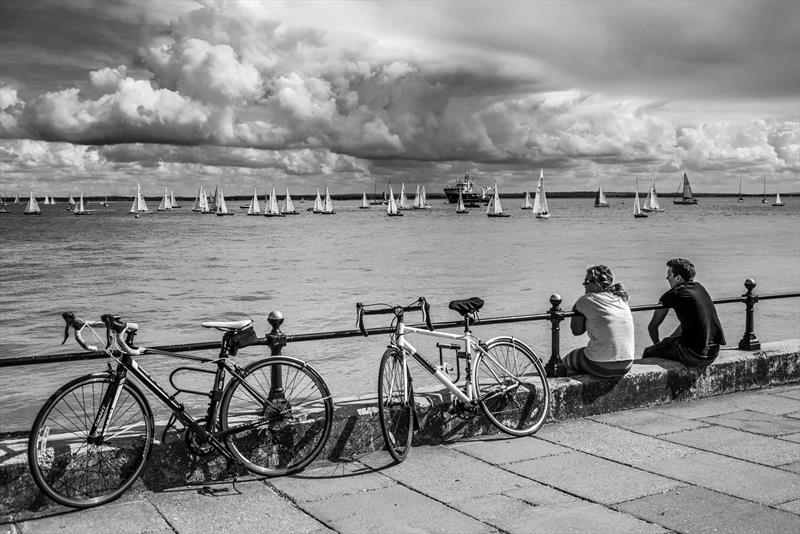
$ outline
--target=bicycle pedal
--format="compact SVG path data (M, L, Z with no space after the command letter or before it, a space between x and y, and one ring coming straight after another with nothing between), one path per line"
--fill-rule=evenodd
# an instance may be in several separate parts
M226 487L214 488L209 487L211 486L204 486L198 490L198 494L209 496L216 496L220 493L225 493L230 491L230 489Z

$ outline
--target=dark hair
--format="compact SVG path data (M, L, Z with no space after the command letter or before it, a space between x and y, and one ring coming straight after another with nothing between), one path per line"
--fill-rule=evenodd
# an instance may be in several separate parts
M681 258L674 258L667 261L666 265L671 268L674 275L680 275L684 281L692 281L696 273L695 268L691 261Z
M605 265L596 265L586 269L586 279L592 281L601 287L603 291L607 291L610 292L626 301L628 300L628 293L621 283L613 284L613 274L609 267Z

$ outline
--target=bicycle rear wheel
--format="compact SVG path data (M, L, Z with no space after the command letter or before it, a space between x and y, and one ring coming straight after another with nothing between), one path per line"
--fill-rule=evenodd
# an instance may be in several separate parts
M103 401L114 379L109 375L104 373L84 376L68 383L49 398L35 419L28 442L28 459L32 477L39 488L54 501L74 508L86 508L103 504L118 498L132 485L144 467L152 447L154 427L152 414L149 406L139 389L127 382L121 387L115 409L103 435L92 439L89 435L96 416L103 407Z
M540 428L549 414L550 402L550 390L543 365L530 348L520 341L509 337L499 337L488 341L485 348L486 354L480 353L477 360L475 381L478 397L478 403L487 418L502 431L515 436L531 435Z
M414 398L411 378L407 368L403 366L403 359L401 354L396 348L389 348L383 354L379 370L378 395L378 408L382 432L389 453L396 462L402 462L407 456L411 447L414 428Z
M255 362L244 369L243 380L235 378L228 384L223 395L220 412L221 426L229 450L249 470L260 475L271 476L287 475L301 470L314 460L324 447L332 427L333 403L327 385L315 370L300 360L281 356L269 358Z

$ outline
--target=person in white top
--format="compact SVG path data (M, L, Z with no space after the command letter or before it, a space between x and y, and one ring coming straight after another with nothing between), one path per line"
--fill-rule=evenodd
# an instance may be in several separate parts
M631 368L634 357L634 328L632 315L628 303L628 293L620 283L615 283L610 268L604 265L596 265L587 269L584 282L585 294L574 303L573 310L576 314L571 320L571 332L577 336L588 332L589 340L588 345L571 351L564 358L564 362L569 369L602 377L621 377Z

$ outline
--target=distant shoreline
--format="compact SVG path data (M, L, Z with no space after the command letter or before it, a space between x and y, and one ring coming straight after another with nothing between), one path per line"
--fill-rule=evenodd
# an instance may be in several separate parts
M547 191L547 197L552 198L592 198L596 197L596 191L575 191L569 192ZM112 202L132 201L133 197L125 196L91 197L84 197L84 202L96 203L105 201ZM692 193L695 198L737 198L739 193ZM335 194L331 193L332 200L358 200L362 199L362 193L353 193ZM618 198L634 198L634 194L627 192L613 192L604 191L605 196L609 199ZM237 195L233 196L226 196L226 201L247 202L252 199L252 195ZM430 200L446 200L444 193L427 193L426 198ZM316 195L298 195L292 194L292 199L296 201L303 200L313 201ZM524 198L525 192L520 193L501 193L501 198ZM762 199L764 194L742 194L743 199ZM781 197L786 198L800 196L800 192L781 192ZM196 198L176 196L176 200L185 203L192 203ZM163 196L144 197L147 202L159 202ZM367 194L367 200L382 200L382 195ZM666 200L672 198L674 194L659 193L660 200ZM57 202L66 203L67 197L53 197ZM775 193L765 195L769 199L774 199ZM282 200L284 196L278 194L278 199ZM533 195L533 190L528 192ZM20 203L24 198L20 197ZM6 198L6 204L10 203ZM26 196L24 202L28 201Z

